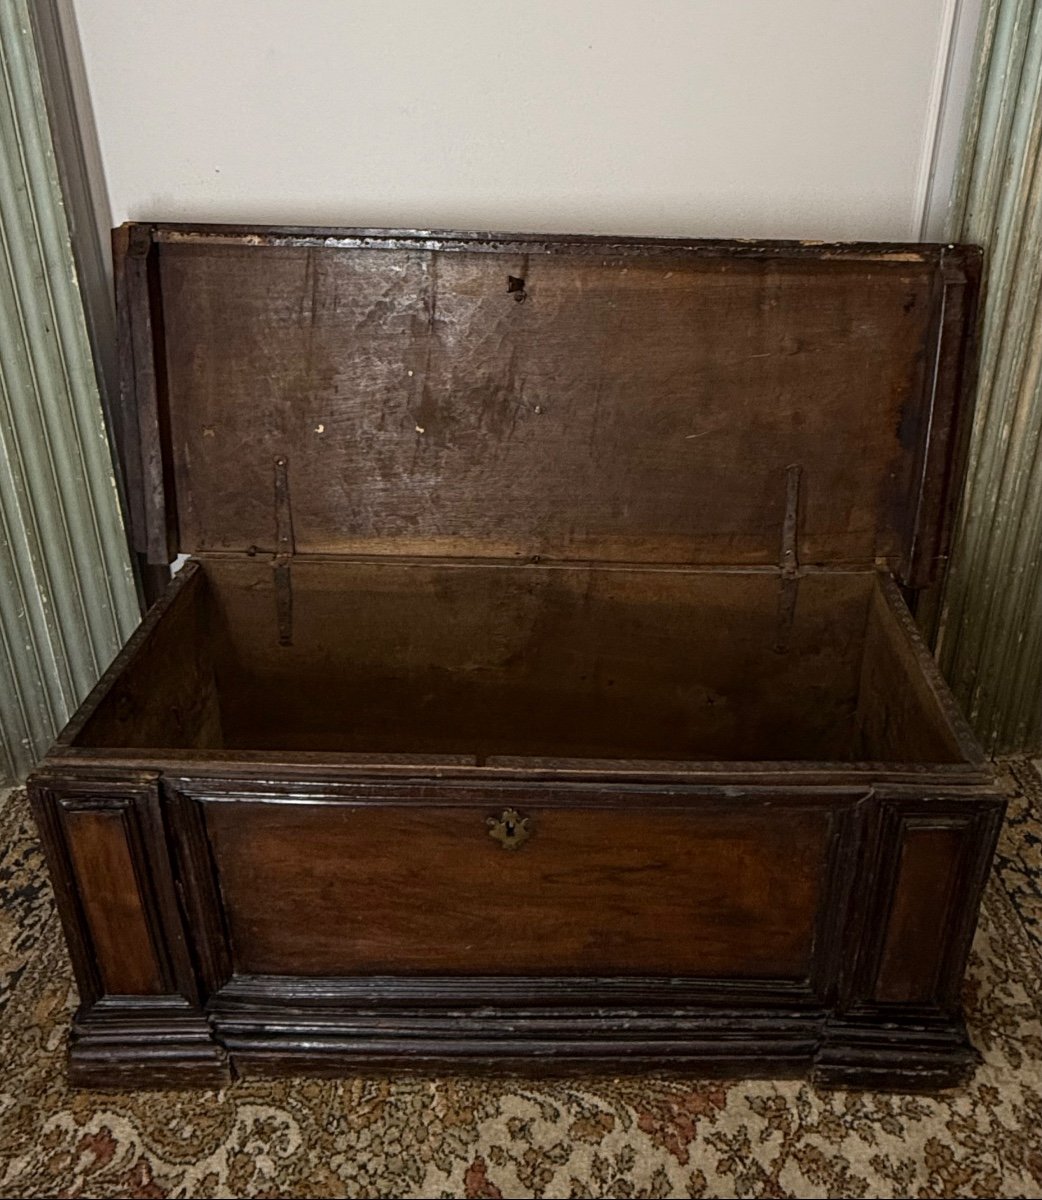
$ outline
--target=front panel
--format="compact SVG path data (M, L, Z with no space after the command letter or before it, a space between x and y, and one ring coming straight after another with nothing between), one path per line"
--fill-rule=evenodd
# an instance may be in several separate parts
M399 976L625 976L752 981L813 990L829 952L829 918L843 902L837 858L851 853L854 811L863 792L799 795L634 794L558 789L543 792L446 787L441 793L379 789L300 795L178 790L185 821L202 820L233 974L318 977Z
M447 1066L661 1069L787 1074L813 1066L822 1081L934 1087L961 1079L975 1060L958 1015L957 994L1002 804L993 794L931 794L928 786L874 792L855 788L516 784L273 781L222 777L33 780L33 791L84 1002L72 1034L72 1078L89 1086L220 1083L231 1067L271 1073Z

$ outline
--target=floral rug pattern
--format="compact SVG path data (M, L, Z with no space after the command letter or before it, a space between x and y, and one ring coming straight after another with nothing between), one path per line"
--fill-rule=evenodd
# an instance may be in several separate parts
M219 1093L97 1093L69 1091L64 1082L64 1040L76 994L25 797L12 794L0 814L0 1197L124 1197L857 1197L1042 1196L1042 786L1030 763L1009 764L1014 796L974 949L966 994L970 1027L985 1062L965 1089L933 1097L821 1091L804 1082L704 1082L652 1078L552 1080L363 1077L340 1080L244 1080Z

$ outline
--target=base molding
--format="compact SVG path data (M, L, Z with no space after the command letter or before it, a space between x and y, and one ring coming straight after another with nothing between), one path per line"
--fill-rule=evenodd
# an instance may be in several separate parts
M733 1007L711 1004L605 1006L574 998L572 1003L452 1005L429 1002L442 991L438 984L423 984L428 1004L417 1004L415 995L382 1005L360 988L314 988L309 1003L299 994L264 994L266 981L237 981L214 996L205 1015L179 997L107 997L76 1016L70 1043L70 1081L79 1088L223 1088L238 1074L335 1076L368 1072L497 1073L535 1076L650 1073L726 1078L809 1078L821 1087L906 1092L931 1091L963 1084L979 1061L960 1019L894 1011L840 1018L819 1007L792 1005Z
M660 1073L739 1078L757 1076L784 1078L804 1075L817 1043L811 1031L802 1029L788 1035L778 1030L733 1031L705 1026L696 1031L674 1028L657 1035L649 1030L601 1028L595 1031L563 1027L520 1033L505 1018L499 1030L465 1028L454 1034L436 1033L419 1025L414 1030L373 1028L322 1034L303 1028L270 1031L223 1027L220 1033L238 1073L245 1075L338 1075L362 1072L496 1073L534 1076Z
M69 1080L74 1087L90 1088L151 1090L186 1088L221 1088L232 1082L233 1074L227 1051L214 1034L209 1020L178 998L107 997L75 1017L69 1042Z
M826 1023L821 1046L815 1057L810 1076L815 1083L825 1087L905 1092L934 1091L964 1084L982 1059L970 1042L961 1018L937 1024L903 1025L887 1022L849 1021L834 1019Z
M309 1004L300 993L280 995L274 980L237 980L214 998L211 1015L216 1034L242 1074L336 1074L361 1071L483 1072L558 1075L598 1072L617 1074L648 1072L734 1078L809 1077L823 1086L918 1091L952 1086L964 1080L979 1060L959 1019L913 1021L899 1011L847 1021L805 1002L734 1006L686 995L679 1004L647 1003L655 988L648 980L643 1004L634 993L625 1005L605 1003L611 989L601 988L599 1004L590 1001L597 984L580 982L568 1001L559 993L555 1002L530 1003L539 991L527 985L527 1002L468 1004L447 1004L447 992L435 981L411 985L402 996L385 990L382 1003L350 985L315 986ZM418 1004L410 990L422 988L426 1004Z

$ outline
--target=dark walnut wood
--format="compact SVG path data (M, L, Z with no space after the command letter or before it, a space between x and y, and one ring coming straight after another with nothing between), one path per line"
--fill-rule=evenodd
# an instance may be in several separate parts
M179 551L190 555L29 784L82 997L71 1038L71 1079L86 1086L220 1086L236 1073L332 1073L365 1069L655 1070L812 1076L835 1085L925 1089L958 1083L977 1061L960 1019L959 989L1004 803L991 772L919 637L905 602L939 578L960 479L980 256L969 247L720 243L370 231L129 225L115 235L123 386L119 425L137 553L159 570Z
M228 917L233 970L239 974L316 974L471 973L477 963L489 974L645 975L806 979L811 968L816 918L825 888L833 798L794 807L781 796L766 804L711 804L659 807L651 796L626 796L626 804L547 805L553 795L521 802L510 796L476 796L469 804L432 805L406 798L377 805L332 801L292 805L251 800L203 804L216 873ZM521 803L531 836L514 853L489 835L508 803ZM300 929L296 914L310 912L307 929ZM255 880L267 880L267 891L257 892ZM783 828L774 814L788 809Z

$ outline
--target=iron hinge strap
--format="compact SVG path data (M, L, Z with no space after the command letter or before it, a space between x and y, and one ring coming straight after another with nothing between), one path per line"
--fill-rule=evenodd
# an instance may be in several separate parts
M292 644L292 594L291 563L295 548L288 475L288 458L284 455L277 455L274 460L274 471L276 551L273 561L276 619L279 645L288 646Z
M794 464L788 467L786 473L786 497L782 531L782 544L779 564L780 574L780 587L775 650L783 654L789 646L798 596L800 571L798 551L798 532L800 493L802 467Z

